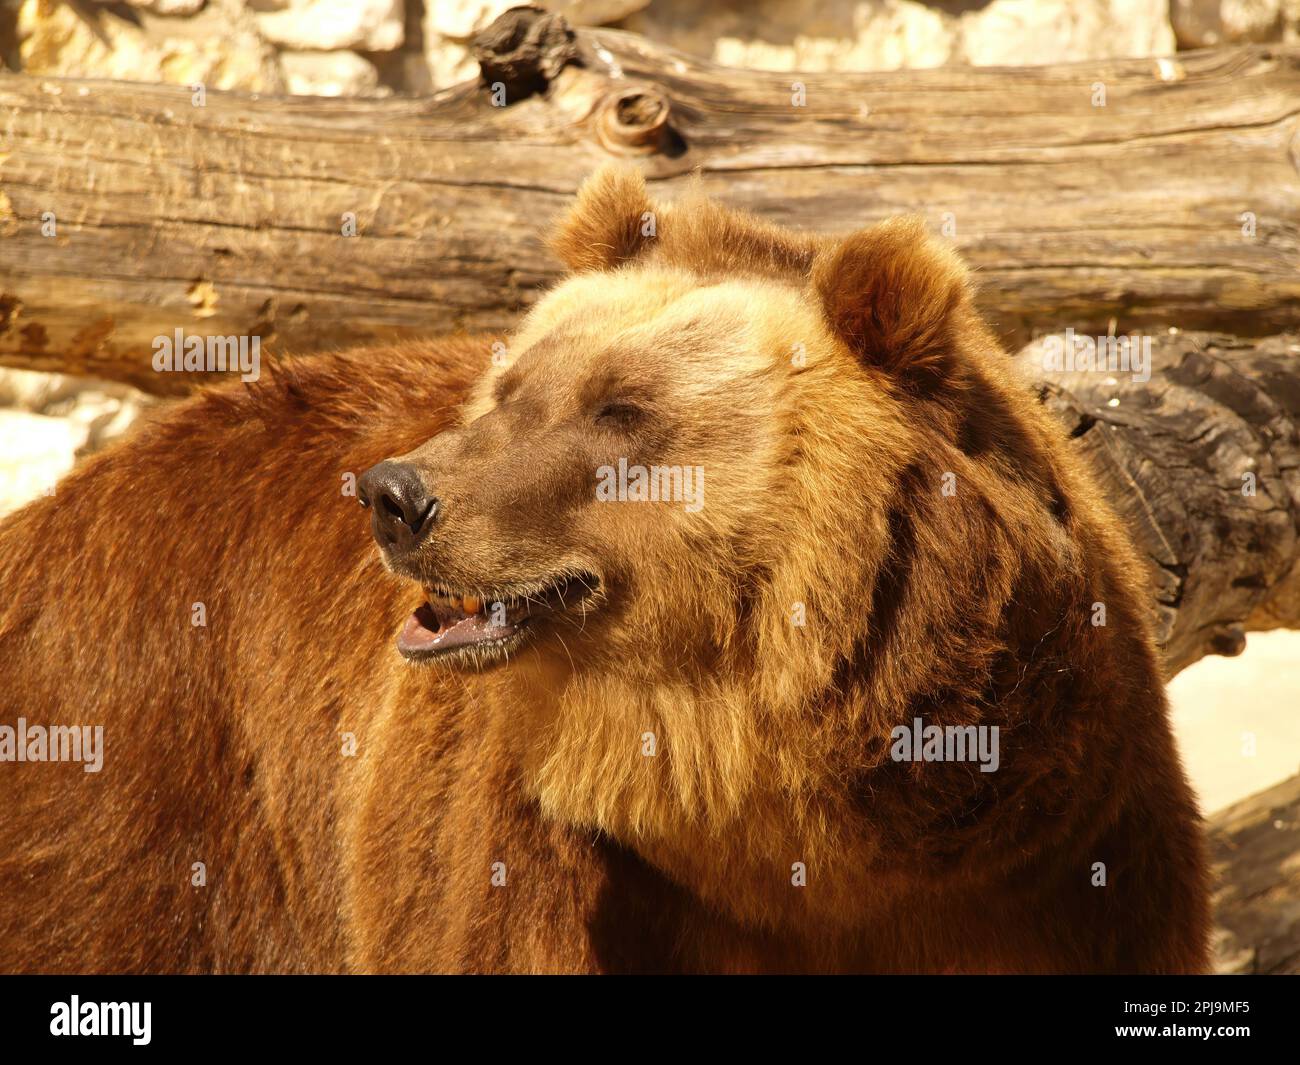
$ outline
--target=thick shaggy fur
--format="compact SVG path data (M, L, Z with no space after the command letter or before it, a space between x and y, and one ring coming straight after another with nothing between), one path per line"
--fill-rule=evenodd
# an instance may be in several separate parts
M554 242L574 273L522 322L504 366L492 366L488 341L434 341L287 363L252 388L211 391L172 409L0 526L0 724L104 724L105 766L0 763L0 965L18 971L688 971L1189 972L1206 966L1207 890L1199 820L1170 736L1140 559L1059 431L1012 379L970 303L965 268L912 222L893 222L836 242L782 232L695 197L657 211L653 237L640 222L652 206L639 179L608 172L591 181ZM428 582L482 592L577 571L597 577L596 594L505 663L480 671L408 666L392 638ZM343 475L404 454L442 501L437 529L400 577L385 571ZM595 470L618 459L705 468L705 506L596 502ZM917 719L1001 728L1001 766L891 760L890 729Z

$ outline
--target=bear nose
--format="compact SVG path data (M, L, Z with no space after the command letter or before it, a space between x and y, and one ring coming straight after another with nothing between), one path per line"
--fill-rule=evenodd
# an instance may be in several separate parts
M440 502L428 492L419 471L411 464L387 459L366 471L358 481L358 496L360 504L372 511L372 532L379 545L386 550L402 552L413 548L436 520Z

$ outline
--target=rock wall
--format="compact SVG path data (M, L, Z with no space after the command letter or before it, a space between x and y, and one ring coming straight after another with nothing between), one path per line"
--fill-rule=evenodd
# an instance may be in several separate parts
M0 56L9 68L47 75L92 76L186 84L202 82L211 88L318 95L369 95L431 92L476 75L468 47L470 39L510 5L512 0L116 0L23 0L0 9ZM887 70L948 64L1021 65L1093 58L1155 55L1234 42L1300 40L1300 0L768 0L553 0L543 5L563 12L574 24L619 26L727 65L776 70Z
M160 402L129 386L64 375L0 368L0 517L38 495L55 492L57 481L83 456L97 450L126 431L144 410Z

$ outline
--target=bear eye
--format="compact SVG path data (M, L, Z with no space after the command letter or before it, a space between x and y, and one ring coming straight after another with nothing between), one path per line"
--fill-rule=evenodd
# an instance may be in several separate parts
M624 429L635 425L644 415L642 409L630 402L619 400L603 403L596 415L596 421L601 424Z

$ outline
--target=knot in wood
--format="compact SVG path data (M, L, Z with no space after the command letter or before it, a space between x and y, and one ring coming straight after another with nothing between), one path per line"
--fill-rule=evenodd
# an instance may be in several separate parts
M607 95L600 105L596 118L598 134L602 143L608 150L622 154L650 154L659 150L669 129L671 106L668 99L657 87L650 85L628 85Z
M562 16L532 5L523 5L506 10L473 39L471 47L475 60L479 63L481 80L486 85L504 84L508 101L512 103L545 90L567 63L577 60L577 42L574 32Z

